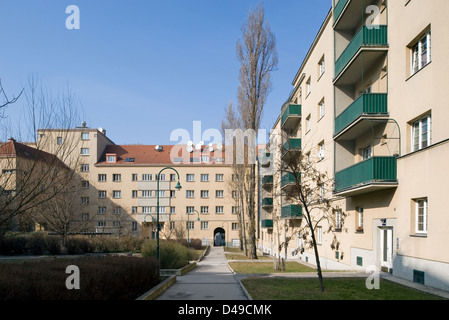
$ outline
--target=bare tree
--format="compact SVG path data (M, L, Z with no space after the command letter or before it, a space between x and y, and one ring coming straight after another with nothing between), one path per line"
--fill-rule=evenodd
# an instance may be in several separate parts
M311 154L319 154L318 150L311 149L307 154L288 144L279 147L282 157L280 164L280 171L284 184L288 187L282 188L282 196L291 203L294 209L301 210L301 218L300 225L294 226L301 236L304 246L296 249L296 251L304 252L305 248L313 249L317 267L317 272L321 291L324 291L323 279L317 243L317 228L327 227L327 230L323 230L323 233L333 234L331 246L331 250L340 250L340 244L336 231L343 231L345 213L343 212L333 204L336 199L333 198L332 193L334 182L329 176L327 172L321 172L318 168L319 155L316 157ZM284 246L287 246L292 236L286 236Z
M54 97L42 88L36 77L29 77L28 87L24 91L26 101L25 105L26 109L25 117L21 119L16 131L3 122L1 124L3 131L15 136L17 140L11 139L6 143L2 144L0 150L0 163L2 168L1 185L3 191L0 195L0 225L12 227L18 222L28 218L28 225L36 223L37 220L33 213L44 212L38 208L48 208L47 205L51 200L56 199L67 192L66 186L71 185L75 174L74 168L78 168L80 156L75 151L80 137L76 135L70 130L78 120L77 110L73 96L70 91ZM54 130L58 132L54 136L45 133ZM20 143L16 140L29 141L25 143Z
M8 96L6 92L3 87L1 79L0 80L0 95L1 95L3 99L4 100L0 102L0 110L2 111L9 105L16 103L22 94L23 92L23 88L21 91L17 96L14 96L11 100Z
M258 5L255 10L250 10L247 21L242 27L242 39L239 39L236 46L238 59L240 63L240 82L238 90L238 116L241 120L242 128L252 130L255 132L259 129L264 106L272 86L271 79L271 73L276 69L278 61L276 49L276 40L266 19L263 5ZM257 259L256 242L256 205L255 201L256 193L256 162L250 164L250 175L248 212L249 222L248 239L250 259ZM249 148L255 149L256 145L250 145Z

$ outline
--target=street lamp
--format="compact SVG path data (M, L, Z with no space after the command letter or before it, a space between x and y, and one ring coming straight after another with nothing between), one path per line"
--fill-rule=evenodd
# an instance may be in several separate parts
M159 213L159 184L161 173L165 170L170 169L176 172L176 173L178 177L178 181L175 187L175 189L179 191L182 187L179 181L180 179L179 174L174 168L170 167L166 167L162 169L158 172L157 179L157 230L156 234L157 242L157 259L159 266L159 271L160 271L160 256L159 235L160 230ZM158 276L160 273L160 272L159 273L158 271Z
M187 212L188 218L187 231L188 235L187 244L188 249L190 247L190 243L189 230L190 230L189 219L190 214L191 213ZM195 209L194 208L194 213L195 211L198 215L197 221L200 221L199 212Z

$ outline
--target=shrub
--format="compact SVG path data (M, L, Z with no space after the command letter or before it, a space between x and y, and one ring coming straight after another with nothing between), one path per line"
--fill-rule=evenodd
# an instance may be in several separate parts
M81 254L93 252L93 247L91 243L87 238L79 237L71 237L66 240L65 247L67 251L68 254Z
M35 255L40 255L44 254L47 249L47 245L45 236L41 233L32 233L27 239L26 247L29 251L31 253Z
M199 250L203 248L202 241L201 239L190 239L190 248L194 249ZM183 239L182 242L183 245L187 247L187 239Z
M0 239L0 254L5 255L11 255L24 254L26 250L26 246L27 242L26 238L21 236L17 236L19 237L7 237Z
M183 244L173 241L164 240L160 242L160 257L161 269L176 269L181 268L189 264L190 261L194 259L196 255L193 249L186 248ZM157 244L156 240L150 240L145 242L142 246L142 255L145 257L156 257L157 253Z
M119 248L121 252L140 252L143 244L145 240L141 238L134 237L130 236L124 236L126 237L121 237L119 240Z

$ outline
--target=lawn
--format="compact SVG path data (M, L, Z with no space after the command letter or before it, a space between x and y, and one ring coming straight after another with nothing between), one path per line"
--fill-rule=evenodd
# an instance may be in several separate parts
M441 300L442 298L429 294L382 279L380 281L380 288L371 290L367 289L365 285L366 278L324 278L324 284L325 290L322 294L319 289L319 285L318 278L284 278L257 278L253 278L243 279L242 282L248 292L254 300Z
M229 266L237 273L244 274L258 274L262 273L264 274L277 272L275 273L310 272L316 272L316 270L296 262L291 261L286 263L286 271L274 271L274 262L259 262L255 261L253 262L229 262Z

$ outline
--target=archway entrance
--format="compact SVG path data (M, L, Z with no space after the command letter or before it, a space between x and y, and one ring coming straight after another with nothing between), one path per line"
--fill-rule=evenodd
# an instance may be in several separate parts
M223 228L219 227L214 230L214 246L225 246L226 240L225 235L225 231Z

